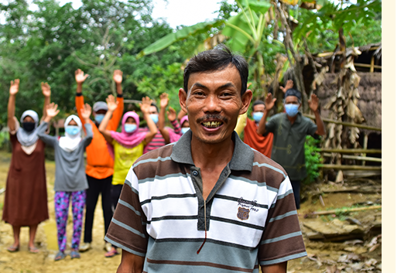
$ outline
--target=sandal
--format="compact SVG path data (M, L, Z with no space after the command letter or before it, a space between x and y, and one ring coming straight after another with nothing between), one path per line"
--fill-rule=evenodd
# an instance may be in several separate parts
M12 252L18 252L19 250L19 245L15 246L11 245L13 246L9 246L7 249L7 251Z
M70 254L71 258L72 259L76 258L80 258L80 255L78 251L76 250L72 250Z
M105 252L105 257L109 258L114 257L114 256L119 254L116 249L117 248L112 247L111 250L106 253Z
M30 247L28 248L30 253L31 253L35 254L39 252L39 249L34 246L32 247Z
M54 261L58 261L64 259L66 256L64 252L60 251L56 254L56 255L54 259Z

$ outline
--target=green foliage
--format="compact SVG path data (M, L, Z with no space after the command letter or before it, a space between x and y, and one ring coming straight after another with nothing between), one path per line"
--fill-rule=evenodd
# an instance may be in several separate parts
M316 180L320 175L318 165L322 163L323 159L320 154L318 146L320 142L320 139L315 139L311 136L306 136L305 146L305 164L307 173L307 177L304 179L303 183L306 184L310 184L316 181Z
M336 1L325 1L321 9L317 11L296 8L292 8L291 13L301 23L293 30L293 39L295 44L301 43L304 36L307 40L308 46L312 53L334 50L339 40L339 31L342 27L346 37L350 35L353 39L346 39L346 46L360 46L372 43L377 43L381 41L381 0L359 0L354 4L349 4L343 7L342 2L336 4Z
M5 147L9 142L9 133L5 131L0 131L0 150L3 150Z

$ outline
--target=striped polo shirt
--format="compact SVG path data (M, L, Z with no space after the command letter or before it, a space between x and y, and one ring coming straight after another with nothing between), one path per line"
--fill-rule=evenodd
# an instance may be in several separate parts
M235 143L233 157L221 173L220 177L204 203L200 169L194 165L191 154L191 129L174 144L167 145L142 156L137 160L128 173L117 207L105 238L105 240L133 254L144 257L144 272L259 272L259 265L264 266L280 263L307 255L298 220L294 197L289 179L283 168L272 160L243 143L235 132L232 137Z

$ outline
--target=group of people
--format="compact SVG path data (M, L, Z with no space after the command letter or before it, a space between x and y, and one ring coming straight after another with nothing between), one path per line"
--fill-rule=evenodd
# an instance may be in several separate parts
M12 225L15 243L7 249L12 252L19 250L19 231L21 226L30 226L29 252L38 252L34 244L35 231L39 223L48 219L47 196L45 183L44 148L48 144L55 149L55 212L59 250L54 260L65 258L67 217L70 199L72 203L73 227L71 258L80 258L79 252L91 249L93 220L97 200L101 193L105 232L106 258L118 254L117 248L122 248L122 260L117 272L183 272L194 266L195 272L257 272L260 265L263 272L286 272L287 260L306 256L296 211L300 208L300 182L305 176L304 144L306 135L325 135L325 129L318 110L319 100L313 93L308 104L315 115L316 124L301 114L302 97L289 80L283 89L285 111L267 119L276 101L270 93L264 101L257 100L252 103L252 120L246 114L252 99L252 92L248 87L248 64L241 56L232 54L226 46L198 53L189 61L184 71L184 87L179 89L180 114L170 107L167 93L160 96L160 108L146 96L139 105L147 126L141 129L139 115L131 110L123 115L122 71L116 70L113 75L118 96L109 95L105 102L97 102L92 106L83 103L82 86L88 75L79 69L74 73L77 84L76 101L78 116L72 115L65 120L65 137L52 137L47 134L49 123L58 113L58 107L50 102L51 91L48 84L41 84L45 100L41 126L35 112L30 110L23 113L19 123L14 116L15 97L18 91L18 79L11 83L8 111L8 123L13 151L7 183L3 219ZM84 242L80 244L83 212L85 208ZM166 127L166 114L173 128ZM83 154L87 155L85 169ZM239 138L243 130L243 141ZM94 121L90 119L93 111ZM121 130L117 132L120 122Z
M171 106L167 114L174 128L165 127L165 116L158 114L158 108L149 97L145 97L139 105L147 124L147 128L139 128L140 120L137 112L129 111L123 115L124 107L123 95L121 85L123 73L119 70L114 70L113 79L116 84L117 97L109 95L105 102L99 101L92 106L85 104L82 94L82 85L88 76L79 69L75 72L77 87L75 103L78 114L67 117L64 124L65 135L61 137L49 135L50 121L59 114L58 105L50 102L51 89L47 82L41 84L44 97L43 117L39 120L37 112L30 110L25 111L19 122L15 117L15 102L19 87L19 78L11 82L8 109L8 125L12 147L12 157L6 185L5 202L3 210L3 220L13 226L14 243L7 250L11 252L20 251L20 230L22 226L30 226L29 252L38 253L34 240L38 224L49 218L47 199L45 165L45 145L51 146L55 152L55 167L54 198L59 252L55 256L56 262L66 257L65 253L67 241L66 231L69 208L71 203L73 223L73 234L70 254L71 258L80 258L79 252L85 252L92 248L92 233L95 210L99 195L101 195L105 232L107 231L128 171L136 159L141 155L177 140L188 126L188 117L181 112L180 124ZM109 243L105 242L106 257L112 257L118 254L117 248ZM168 98L161 97L161 111L166 113ZM84 230L83 243L80 243L83 225ZM86 167L83 159L86 151ZM83 224L84 209L86 222ZM94 122L90 119L93 112ZM117 131L121 124L120 132Z

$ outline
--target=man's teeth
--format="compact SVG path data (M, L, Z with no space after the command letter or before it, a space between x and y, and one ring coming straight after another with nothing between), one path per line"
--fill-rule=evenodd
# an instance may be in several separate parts
M223 122L216 121L212 121L210 122L205 122L202 124L206 127L213 128L219 127L222 123Z

